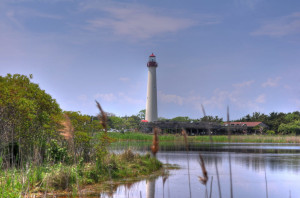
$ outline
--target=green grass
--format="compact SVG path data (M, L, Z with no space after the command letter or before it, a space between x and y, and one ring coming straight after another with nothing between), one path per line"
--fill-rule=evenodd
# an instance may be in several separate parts
M231 138L231 142L244 143L300 143L300 136L284 135L232 135ZM122 133L112 132L114 133L109 133L109 136L113 138L116 141L151 141L153 140L153 136L152 134L148 134L137 132L127 132L123 134ZM163 142L166 141L183 141L183 137L179 134L174 135L170 134L165 135L164 133L163 135L159 135L159 141ZM188 139L189 142L210 142L210 139L208 135L203 135L205 136L189 136ZM212 136L214 142L228 142L228 136L224 135L216 135Z
M162 167L162 163L155 158L151 157L150 154L143 155L135 154L130 150L126 150L123 154L109 154L105 156L101 162L95 163L80 163L77 165L67 165L60 163L51 166L47 165L36 167L29 167L23 170L17 169L0 170L0 197L18 197L29 196L35 194L43 194L46 192L70 192L74 194L78 193L78 190L87 185L99 183L111 180L116 180L124 178L134 178L151 174L153 172L158 170Z

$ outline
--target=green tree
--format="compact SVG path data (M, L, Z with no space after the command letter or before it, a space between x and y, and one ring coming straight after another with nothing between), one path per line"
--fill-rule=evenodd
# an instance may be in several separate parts
M125 128L126 124L125 125L126 120L122 118L116 116L112 116L108 118L108 124L110 128L120 130L124 128Z
M282 133L283 134L300 134L300 120L296 120L290 123L284 124L285 123L280 124L279 129L278 127L278 131Z
M139 120L145 120L145 118L146 110L144 109L142 110L140 110L137 116L141 119Z
M220 123L223 122L223 118L219 118L218 116L212 117L214 116L205 116L201 118L200 121L209 122L216 122Z
M24 75L16 74L13 75L9 74L4 77L0 76L0 129L1 127L0 135L1 139L0 152L4 153L8 152L11 159L5 158L5 162L11 162L11 166L15 164L14 161L25 162L31 160L36 163L41 163L45 157L46 153L45 154L47 143L53 138L59 138L59 133L57 129L59 128L62 117L62 112L59 106L54 99L36 84L31 82L29 77ZM18 148L18 154L16 155L15 149L7 149L9 145Z
M129 117L126 121L126 128L132 131L138 131L139 129L139 125L141 121L141 118L138 116L133 115Z
M177 117L173 118L172 117L171 121L184 122L188 122L192 120L188 117L186 115L185 117L181 116L179 116Z

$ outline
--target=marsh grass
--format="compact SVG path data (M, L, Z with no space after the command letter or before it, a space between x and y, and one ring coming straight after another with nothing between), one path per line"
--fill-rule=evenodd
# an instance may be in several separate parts
M23 167L17 168L11 168L3 169L1 157L0 158L0 197L33 197L38 195L47 197L48 192L55 192L55 194L62 192L67 193L68 195L81 197L82 188L87 185L109 181L146 175L158 170L162 167L162 163L155 158L151 157L149 153L145 155L136 154L130 150L126 150L120 154L116 154L108 152L107 148L111 142L111 138L107 134L107 116L100 105L96 100L96 105L100 112L98 117L103 127L104 132L95 137L96 139L94 147L89 151L95 153L95 160L85 162L76 152L74 141L74 129L69 117L65 114L65 120L61 123L64 128L59 132L68 144L70 155L74 158L72 162L62 162L61 159L47 161L43 164L37 165L33 162ZM155 130L155 137L153 141L154 151L158 152L158 130Z
M284 135L230 135L230 142L237 143L300 143L300 136ZM123 134L116 132L111 132L107 134L115 141L153 141L153 134L147 134L139 132L127 132ZM162 142L182 142L182 136L179 134L169 134L167 135L159 135L159 141ZM188 142L199 142L210 143L210 135L202 135L200 136L188 136L187 138ZM228 135L212 135L211 137L214 143L229 143Z
M99 170L95 163L91 163L74 165L66 165L61 163L49 166L46 165L37 167L28 167L28 169L24 170L15 169L11 170L0 171L0 197L20 197L20 195L28 197L37 193L44 193L53 191L58 192L73 192L73 195L79 193L78 184L82 188L86 185L88 185L106 181L110 179L132 178L149 174L160 169L162 167L162 163L155 158L151 157L150 154L143 155L135 154L131 150L127 150L118 155L113 153L107 155L103 161L102 168ZM11 181L13 177L15 181Z

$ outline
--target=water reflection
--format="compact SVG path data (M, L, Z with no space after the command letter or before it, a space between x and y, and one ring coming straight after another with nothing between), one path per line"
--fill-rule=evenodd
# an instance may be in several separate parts
M146 180L146 198L154 198L155 192L155 179L148 179L150 180Z
M231 156L232 175L233 193L234 197L266 197L266 177L268 182L268 193L269 197L287 197L291 194L294 197L300 193L300 185L299 181L300 171L300 158L299 145L291 144L269 144L265 145L259 144L217 144L213 146L202 144L190 144L190 151L187 153L184 145L165 144L160 146L161 150L157 155L158 159L164 163L177 164L182 168L178 170L170 170L170 174L138 182L131 186L119 186L116 191L112 194L112 197L135 197L139 198L180 197L206 197L207 195L213 197L219 197L218 192L217 176L215 166L218 167L222 197L230 197L230 179L229 156ZM199 153L201 153L208 175L208 181L206 186L200 183L199 178L202 174L201 167L199 163ZM150 146L142 142L142 145L126 145L138 152L147 152ZM125 147L114 148L116 152L125 148Z

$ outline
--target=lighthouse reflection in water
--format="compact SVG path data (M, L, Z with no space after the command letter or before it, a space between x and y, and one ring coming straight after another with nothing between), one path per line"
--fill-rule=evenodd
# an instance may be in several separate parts
M206 197L206 193L212 197L219 197L217 176L215 166L215 162L218 168L222 197L230 197L230 182L229 159L229 151L231 154L232 178L233 195L236 197L250 198L255 197L266 197L266 184L267 182L268 196L273 198L292 197L297 197L300 193L300 184L299 180L300 174L300 145L292 144L234 144L230 145L226 144L217 146L217 150L215 149L194 146L191 142L192 151L186 152L183 150L176 150L176 146L172 149L161 151L157 154L157 158L164 163L176 164L181 168L170 170L168 174L164 176L153 176L145 180L139 181L130 185L120 185L117 189L111 196L105 195L100 197L131 198L166 198L199 197ZM203 177L199 161L199 152L203 156L209 179L205 187L199 180L199 176Z

